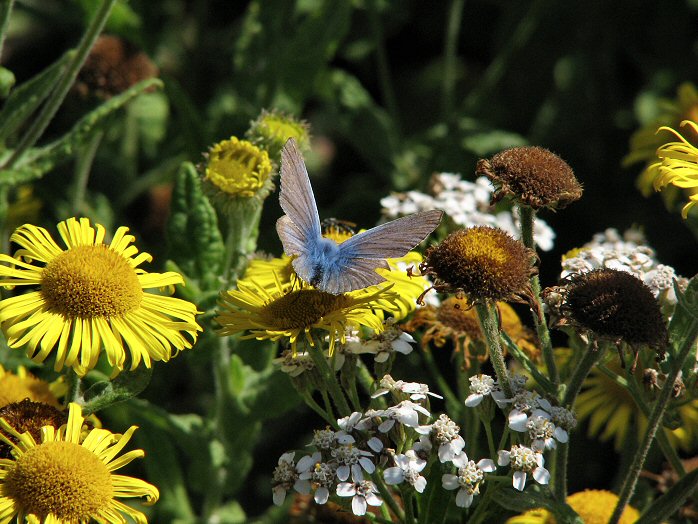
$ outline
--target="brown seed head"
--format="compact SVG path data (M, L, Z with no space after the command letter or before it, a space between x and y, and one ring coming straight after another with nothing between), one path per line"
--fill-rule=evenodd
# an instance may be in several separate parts
M502 151L488 160L482 159L477 163L476 174L487 176L492 182L496 190L493 196L494 203L506 196L510 196L516 201L536 209L547 208L561 209L581 197L582 188L569 165L557 155L541 147L532 146L528 147L518 147Z
M420 269L435 278L435 288L440 292L464 293L471 304L486 301L529 301L532 297L529 278L538 271L534 266L537 257L533 251L498 228L479 226L457 231L451 234L439 244L428 249Z
M29 432L37 443L41 441L41 428L48 425L58 428L67 421L67 414L52 406L38 402L34 402L26 399L19 402L15 402L0 408L0 418L2 418L19 433ZM0 458L9 458L12 448L7 442L0 441ZM15 440L12 435L5 434L4 436L11 440Z

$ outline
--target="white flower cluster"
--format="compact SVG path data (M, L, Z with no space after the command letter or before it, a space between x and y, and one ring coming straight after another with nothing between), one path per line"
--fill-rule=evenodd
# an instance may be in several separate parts
M478 177L475 182L463 181L459 174L445 173L434 174L431 180L431 185L433 196L416 191L409 191L405 193L394 193L380 200L384 215L390 219L424 210L437 209L443 210L456 225L464 227L485 226L497 227L509 233L517 239L520 235L518 217L510 211L493 212L490 205L493 189L487 177ZM536 219L534 226L534 236L537 244L544 252L552 249L555 236L554 232L542 219Z
M393 318L389 318L384 323L384 330L380 333L375 334L367 339L362 339L356 333L346 336L346 342L340 350L341 353L360 354L372 354L376 362L382 363L387 361L391 355L397 352L406 355L412 352L413 348L411 344L415 343L414 338L408 333L404 332L398 328ZM342 365L337 365L338 370Z
M562 266L561 278L602 268L613 269L628 272L643 281L651 290L660 303L671 306L675 305L677 301L673 286L674 279L678 280L679 287L687 285L687 279L677 275L672 267L661 264L657 261L655 251L647 245L646 240L642 232L636 229L629 229L621 236L616 229L610 228L602 233L597 233L590 242L578 249L573 251L574 255L563 259Z
M572 412L560 406L554 406L539 394L525 389L526 378L520 375L514 375L510 377L513 394L513 398L506 398L496 381L490 375L478 375L470 378L470 393L465 402L466 407L475 407L481 404L487 397L491 397L500 409L507 411L508 429L524 434L524 442L529 445L515 445L509 450L503 450L498 452L498 464L502 466L511 465L513 472L513 487L519 490L524 489L528 473L540 484L548 484L549 472L543 467L544 461L542 453L546 450L556 448L558 443L568 443L569 433L576 425L576 418Z

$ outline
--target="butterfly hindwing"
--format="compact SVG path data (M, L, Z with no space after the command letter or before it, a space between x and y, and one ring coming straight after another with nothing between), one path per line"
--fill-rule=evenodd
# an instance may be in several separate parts
M430 210L412 214L380 225L351 237L339 246L340 254L345 258L374 259L397 258L405 255L428 236L439 224L443 214L441 210Z

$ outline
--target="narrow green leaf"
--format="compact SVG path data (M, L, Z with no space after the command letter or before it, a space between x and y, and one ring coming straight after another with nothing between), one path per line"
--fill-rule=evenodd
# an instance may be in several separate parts
M444 472L444 467L439 461L434 461L429 471L427 479L427 486L423 494L419 499L421 504L419 510L419 524L438 524L444 522L446 517L448 508L454 492L443 489L441 479Z
M69 160L80 147L84 145L90 137L92 132L102 123L106 117L113 113L141 92L154 87L160 87L163 83L158 79L147 79L133 86L119 95L102 104L79 120L67 134L52 143L42 147L30 149L17 163L12 169L0 171L0 178L3 184L14 186L40 178L60 164Z
M75 54L73 49L64 54L57 61L11 92L0 112L0 143L4 143L11 134L23 123L29 118L49 94L62 74L68 62L74 58Z

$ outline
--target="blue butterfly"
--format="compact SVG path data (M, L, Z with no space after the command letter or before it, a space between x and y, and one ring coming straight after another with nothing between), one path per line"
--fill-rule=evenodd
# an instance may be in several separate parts
M402 257L427 237L440 223L443 212L439 210L423 211L385 223L356 235L339 244L322 236L320 220L308 174L302 157L293 139L289 139L282 150L281 159L281 176L280 205L286 214L278 219L276 228L286 254L295 257L292 262L294 270L299 277L321 291L338 294L368 287L386 280L376 272L376 268L389 268L385 258Z

